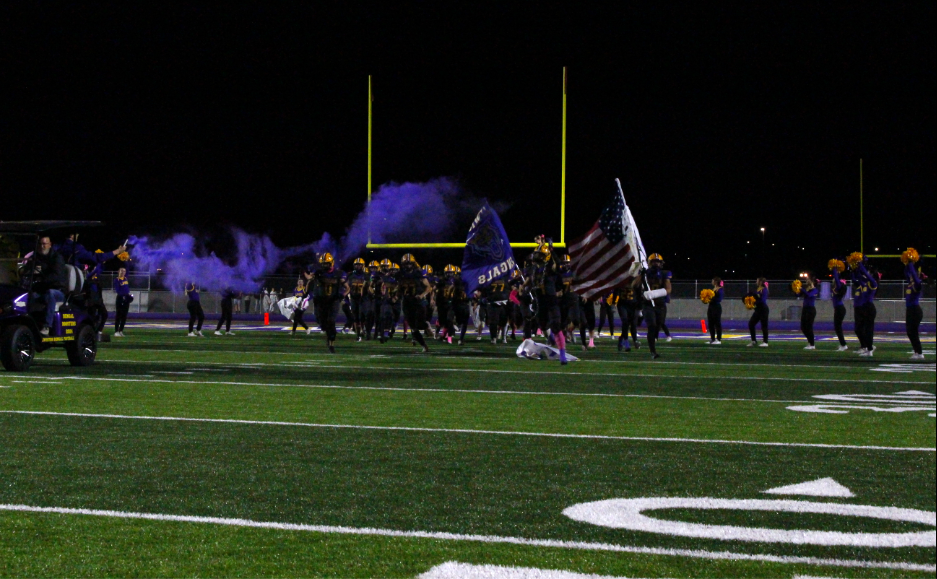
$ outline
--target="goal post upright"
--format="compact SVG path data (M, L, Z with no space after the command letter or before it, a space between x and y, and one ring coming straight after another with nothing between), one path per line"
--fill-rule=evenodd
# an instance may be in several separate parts
M368 236L367 249L401 249L412 248L435 249L439 248L446 249L464 248L466 244L462 242L428 243L373 243L371 236L371 216L370 209L373 189L372 182L372 161L373 101L372 76L368 75L368 131L367 154L367 202ZM565 184L566 162L566 67L563 67L562 123L561 166L561 205L560 228L560 242L553 245L556 247L565 247ZM526 248L536 248L540 244L533 242L510 243L511 247Z

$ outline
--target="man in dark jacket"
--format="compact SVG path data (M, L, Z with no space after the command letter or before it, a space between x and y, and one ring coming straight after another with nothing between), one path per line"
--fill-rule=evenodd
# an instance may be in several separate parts
M50 237L41 237L38 250L27 263L27 270L31 269L34 273L31 298L40 299L46 304L46 314L45 323L40 331L43 336L47 336L54 319L56 302L63 302L65 298L64 291L67 285L67 274L64 260L60 254L52 248Z

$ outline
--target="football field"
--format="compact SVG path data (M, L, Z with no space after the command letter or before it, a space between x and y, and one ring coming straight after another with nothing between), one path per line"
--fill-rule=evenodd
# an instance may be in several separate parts
M430 342L431 353L422 355L407 341L356 343L350 335L339 336L336 355L327 353L322 335L298 336L261 327L238 327L235 336L190 338L176 324L128 326L127 337L101 345L95 366L72 369L61 350L42 353L27 374L0 373L0 576L113 576L542 577L933 577L937 571L934 334L925 337L926 363L912 364L906 338L881 339L872 359L835 351L834 341L822 340L817 351L803 351L804 340L778 339L768 348L749 348L743 336L713 347L693 335L659 346L662 358L653 362L645 348L621 354L607 337L591 351L569 350L582 360L567 365L516 358L517 342L495 346L472 338L462 347Z

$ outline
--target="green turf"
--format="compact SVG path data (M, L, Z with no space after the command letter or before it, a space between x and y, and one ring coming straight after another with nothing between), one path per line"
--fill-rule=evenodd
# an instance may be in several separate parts
M935 565L935 549L801 546L687 538L603 528L566 519L562 509L577 503L613 498L652 497L784 498L935 510L935 452L539 436L558 434L924 448L935 447L935 421L925 412L887 413L857 410L841 415L794 413L788 405L821 403L816 394L890 394L908 389L934 393L934 369L900 374L871 371L883 364L907 362L906 344L882 344L872 361L831 351L803 352L801 344L774 343L770 350L745 348L741 341L717 349L682 340L661 347L664 358L652 363L644 353L618 354L607 341L570 366L516 359L511 346L440 347L423 357L399 341L386 345L339 340L339 355L326 354L320 339L259 332L192 341L167 331L147 330L101 347L98 364L89 369L71 369L60 352L43 353L29 375L0 375L0 410L292 422L282 425L0 413L2 427L0 503L249 519L262 521L607 543L628 546ZM836 575L841 576L899 576L900 571L736 561L452 541L227 528L208 525L0 511L0 575L176 576L413 576L447 560L647 577ZM656 510L657 518L711 524L876 533L923 530L919 524L774 512ZM853 500L762 495L766 489L830 476L856 493ZM438 431L337 428L324 425L424 428Z

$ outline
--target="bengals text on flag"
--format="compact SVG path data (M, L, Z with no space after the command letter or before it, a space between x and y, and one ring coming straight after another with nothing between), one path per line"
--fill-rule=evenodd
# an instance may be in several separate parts
M620 184L616 178L618 188L610 205L604 209L595 225L581 238L571 244L569 250L575 273L575 280L572 286L573 291L587 299L606 291L630 283L638 273L647 259L636 225L629 209L626 204Z

